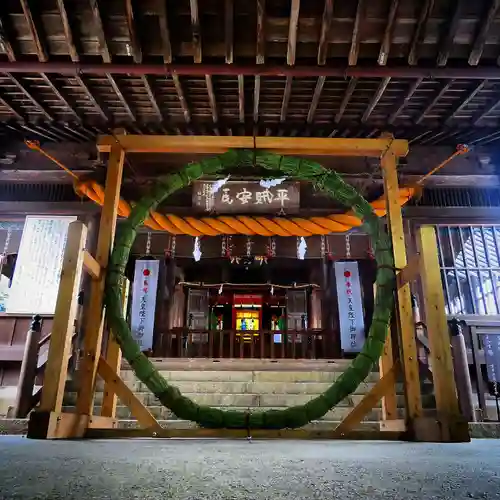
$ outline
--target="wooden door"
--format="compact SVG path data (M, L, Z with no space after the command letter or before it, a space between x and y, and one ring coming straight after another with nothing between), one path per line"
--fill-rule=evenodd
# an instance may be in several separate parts
M190 289L188 293L188 298L186 324L190 330L208 330L209 324L209 290L202 290ZM192 342L208 342L208 334L193 334L192 338Z
M299 331L307 328L307 292L304 290L289 290L287 293L287 330L292 330ZM299 336L296 341L300 341Z

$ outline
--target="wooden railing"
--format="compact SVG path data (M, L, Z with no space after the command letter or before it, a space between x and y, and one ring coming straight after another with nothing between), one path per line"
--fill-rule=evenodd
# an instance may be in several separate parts
M282 332L265 330L253 331L221 330L192 330L180 328L161 333L161 344L155 350L155 355L162 357L185 358L241 358L296 359L333 359L339 357L338 332L316 329L297 331L286 331Z
M48 348L51 337L51 333L41 336L42 317L38 315L34 315L32 323L26 337L17 391L16 401L14 409L14 414L15 418L26 418L30 412L40 403L42 389L41 385L35 393L35 389L38 380L42 384L46 364L48 356ZM75 338L76 330L73 333L73 339Z

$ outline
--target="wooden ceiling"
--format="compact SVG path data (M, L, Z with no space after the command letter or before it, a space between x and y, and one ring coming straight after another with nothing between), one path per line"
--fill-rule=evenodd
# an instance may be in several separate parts
M372 137L387 129L415 144L493 144L500 139L500 36L500 0L174 0L0 0L0 129L5 137L27 137L49 142L88 142L120 125L133 133L251 135L341 137Z

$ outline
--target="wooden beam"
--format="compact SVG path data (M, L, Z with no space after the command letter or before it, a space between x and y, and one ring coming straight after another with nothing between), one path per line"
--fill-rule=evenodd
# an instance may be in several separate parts
M415 92L424 79L422 78L418 78L409 86L408 90L403 99L395 110L391 114L388 120L388 124L393 124L396 119L408 103Z
M337 113L334 119L335 123L339 123L343 115L351 97L355 89L358 79L354 77L351 77L338 112Z
M13 31L12 25L10 21L10 14L5 5L5 2L0 2L0 41L3 45L4 50L6 53L7 57L10 62L16 62L16 53L12 44L11 40L15 40L15 34Z
M307 117L307 123L310 124L314 121L314 117L321 95L322 90L327 77L318 77L312 101L309 110Z
M360 37L360 32L361 22L363 18L364 14L364 0L357 0L357 7L352 35L348 61L349 66L355 66L357 63L359 51Z
M142 427L149 430L153 433L161 433L162 429L160 425L148 409L137 397L134 393L125 383L117 373L113 371L112 367L107 363L105 359L101 357L98 366L98 373L109 385L114 391L122 402L130 409L132 414L137 420Z
M447 421L450 427L449 433L452 438L457 433L453 426L462 419L456 389L452 355L450 341L450 335L448 327L438 254L438 249L435 228L431 226L421 226L417 232L418 245L421 256L421 278L425 308L425 321L429 332L430 354L431 361L437 412L441 420Z
M406 412L406 416L411 426L415 420L422 417L422 406L417 353L415 335L415 330L411 300L410 286L406 284L397 290L398 329L399 347L404 377ZM391 146L381 159L381 166L384 178L384 188L387 206L387 220L390 231L394 256L394 264L396 269L403 269L407 264L405 240L399 194L399 189L397 173L397 157Z
M84 250L83 255L83 264L85 271L93 278L91 279L97 280L101 279L102 275L102 271L101 267L91 254L86 250Z
M494 101L495 102L489 104L486 108L481 111L473 118L472 122L474 126L478 125L479 122L483 119L487 117L490 113L494 111L500 107L500 99L498 99Z
M174 74L172 77L179 101L181 105L186 123L191 123L191 116L189 108L183 89L181 81L179 76Z
M360 424L363 418L375 407L382 397L389 393L394 387L396 383L396 378L398 371L398 365L394 365L373 387L349 413L335 429L335 434L340 436L353 429L356 425Z
M297 36L300 7L300 0L291 0L291 7L289 21L288 46L287 44L287 64L292 66L295 65Z
M167 6L165 0L157 0L157 10L159 18L160 36L161 34L162 46L163 60L165 64L171 64L172 60L172 52L168 22Z
M239 119L240 123L245 123L245 103L244 80L244 76L242 75L238 75L238 85L239 107Z
M472 89L470 90L465 98L460 100L460 102L456 105L454 109L448 116L445 120L445 124L449 125L451 121L455 118L456 115L460 113L463 109L467 107L471 101L475 98L478 93L482 91L484 87L488 82L487 80L483 80L475 83Z
M114 381L115 377L111 379L105 380L101 410L101 416L115 418L116 414L117 398L116 385ZM119 376L122 356L121 349L114 336L112 331L108 332L106 355L104 359L107 366L115 375ZM127 279L123 285L121 290L122 310L123 315L125 318L127 309L130 283Z
M378 58L378 65L386 65L389 55L392 42L392 38L395 26L396 17L399 4L399 0L391 0L391 4L389 10L387 22Z
M225 60L227 64L232 64L234 55L234 45L233 41L234 35L234 7L233 0L225 0Z
M218 122L218 118L217 105L214 90L212 79L211 75L206 75L205 80L206 78L206 84L209 101L212 115L213 122L216 123Z
M408 152L408 141L399 139L394 140L384 138L362 139L340 139L318 138L283 137L221 136L222 137L202 136L128 135L118 135L118 141L127 153L149 152L194 153L222 153L232 148L253 148L255 138L255 147L285 154L357 156L369 156L378 157L387 150L390 144L394 155L399 156L405 156ZM116 144L116 139L112 136L101 136L98 140L98 150L103 153L109 153Z
M286 116L288 108L288 106L291 94L291 90L293 81L293 77L287 77L286 80L283 96L281 109L280 116L280 122L283 122L282 123L286 121Z
M265 4L265 0L257 0L257 36L256 59L256 64L264 64L265 60Z
M11 99L6 96L2 97L0 97L0 104L8 109L8 111L14 115L18 120L22 122L27 121L27 117L25 116L24 111L19 108Z
M133 58L135 63L142 63L142 50L139 39L136 32L135 14L134 11L133 0L125 0L125 11L126 17L130 40L131 46L131 50Z
M451 5L452 11L449 16L448 20L444 23L443 29L441 31L441 39L439 43L439 52L437 58L437 66L446 66L454 41L465 5L465 0L455 0Z
M419 56L418 52L419 50L419 46L422 41L425 34L425 28L433 7L434 5L434 0L425 0L421 8L419 18L413 36L410 47L408 58L408 65L417 65Z
M450 88L454 84L454 80L450 80L445 82L438 93L434 98L427 106L424 110L418 117L415 121L416 124L420 124L427 114L438 102Z
M70 22L65 5L65 0L56 0L59 13L63 27L64 33L68 47L69 54L73 62L79 62L79 55L77 50L73 39L73 35Z
M254 123L258 123L259 117L259 111L260 91L260 87L261 81L260 76L255 76L254 87L254 98L253 119Z
M32 10L34 4L28 0L20 0L21 6L32 38L35 45L37 55L40 62L47 62L48 58L47 50L44 41L42 37L44 36L43 29L39 20L38 12L35 12L35 16L33 15ZM38 6L34 8L38 11Z
M317 61L318 65L325 65L328 54L329 33L333 16L333 0L325 0L325 4L322 19L321 29L319 43L318 48L318 52Z
M420 259L420 253L415 253L410 257L406 266L398 272L396 277L397 281L397 287L400 288L406 284L419 278L421 260Z
M484 49L484 46L492 24L497 16L500 5L500 0L490 0L488 9L482 18L475 36L473 46L470 53L468 61L469 65L474 66L478 65Z
M61 276L57 298L47 360L44 375L44 381L39 412L61 412L63 401L65 385L67 377L68 363L71 352L71 344L76 316L77 297L81 279L84 257L83 251L85 247L87 235L87 228L81 221L75 221L69 225L67 241L64 253Z
M106 121L110 121L108 116L102 107L98 102L89 88L81 76L77 75L72 76L74 77L77 83L84 91L89 100L95 108L100 116Z
M379 370L381 378L390 373L395 364L395 358L392 337L392 330L391 325L388 328L384 349L379 361ZM396 420L398 417L398 409L396 389L396 383L382 398L382 423L391 420ZM376 286L374 286L374 300L376 300ZM393 318L391 323L393 326L395 322Z
M93 15L95 25L97 32L101 56L104 62L108 64L111 63L111 55L106 38L104 26L99 5L98 0L90 0L90 4Z
M202 52L201 35L199 17L198 4L198 0L189 0L190 2L191 23L192 29L193 58L195 63L202 63Z
M54 119L50 112L39 102L35 98L18 79L9 73L5 73L16 87L20 91L22 92L24 96L28 98L32 103L42 114L48 121L53 121Z
M100 280L92 280L90 298L85 327L84 346L80 375L81 385L77 400L76 409L77 413L91 416L93 409L94 394L97 371L97 366L100 356L104 316L103 311L103 303L105 280L103 275ZM103 270L107 267L114 237L120 196L120 188L122 180L125 152L116 141L110 152L106 179L104 204L101 213L96 255L95 259Z
M127 101L117 83L114 78L111 74L107 74L107 79L116 95L124 108L126 113L132 121L136 122L137 119L134 113L130 107Z
M82 122L82 118L81 117L70 104L67 100L63 95L59 87L54 79L45 73L41 73L40 75L46 85L48 85L51 90L64 105L68 110L77 120L77 121Z
M390 77L383 78L378 87L376 92L372 98L370 102L361 119L361 122L364 123L367 121L374 109L377 105L386 89L391 79Z
M160 109L147 75L142 75L141 80L153 108L153 110L158 120L158 121L162 122L164 119L163 115Z

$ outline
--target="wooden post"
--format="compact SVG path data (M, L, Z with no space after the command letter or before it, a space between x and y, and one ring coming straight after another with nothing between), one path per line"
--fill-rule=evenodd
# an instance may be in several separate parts
M418 231L418 241L421 258L421 273L427 330L429 334L430 352L437 411L441 436L441 441L466 441L470 440L467 423L461 415L455 382L451 346L446 314L438 256L436 232L433 226L421 226Z
M71 352L71 346L76 316L77 298L83 266L83 250L85 246L87 231L86 225L79 221L75 221L69 225L67 241L64 254L61 277L56 304L47 360L44 375L44 382L39 409L31 414L28 431L28 437L51 438L51 430L54 426L53 421L59 418L61 413L68 368L68 362Z
M113 386L110 385L109 381L105 381L102 406L101 411L101 416L115 418L117 402L118 397L114 391ZM120 370L122 356L121 355L121 350L117 342L115 341L111 331L110 330L105 360L108 367L110 367L118 374ZM122 286L122 305L123 314L126 315L129 294L130 282L126 279Z
M382 413L381 430L390 430L390 426L383 423L387 421L393 421L398 419L396 386L394 385L392 388L388 389L382 399ZM380 359L379 364L380 377L382 378L392 370L394 365L394 354L393 347L391 326L389 326L383 353ZM374 298L376 298L376 286L374 286Z
M404 382L405 395L406 417L408 426L411 432L415 420L422 417L422 402L419 376L417 350L415 336L415 329L411 301L410 285L406 283L397 289L397 310L399 345ZM381 159L381 164L384 180L384 185L387 207L387 221L391 236L396 269L402 269L406 266L407 262L401 207L399 201L399 190L397 174L397 159L393 150L390 146Z
M17 391L15 407L15 418L26 418L32 408L33 392L37 370L37 366L39 349L39 344L41 336L42 317L39 315L34 315L30 329L27 333L25 346Z
M100 357L104 319L103 302L105 282L105 272L102 272L100 278L92 281L87 320L85 327L84 350L80 370L81 383L78 395L76 409L77 413L85 415L92 415L98 362ZM96 254L95 259L103 271L107 267L114 237L125 153L119 144L115 144L112 148L109 156L106 180L104 204L102 208Z

